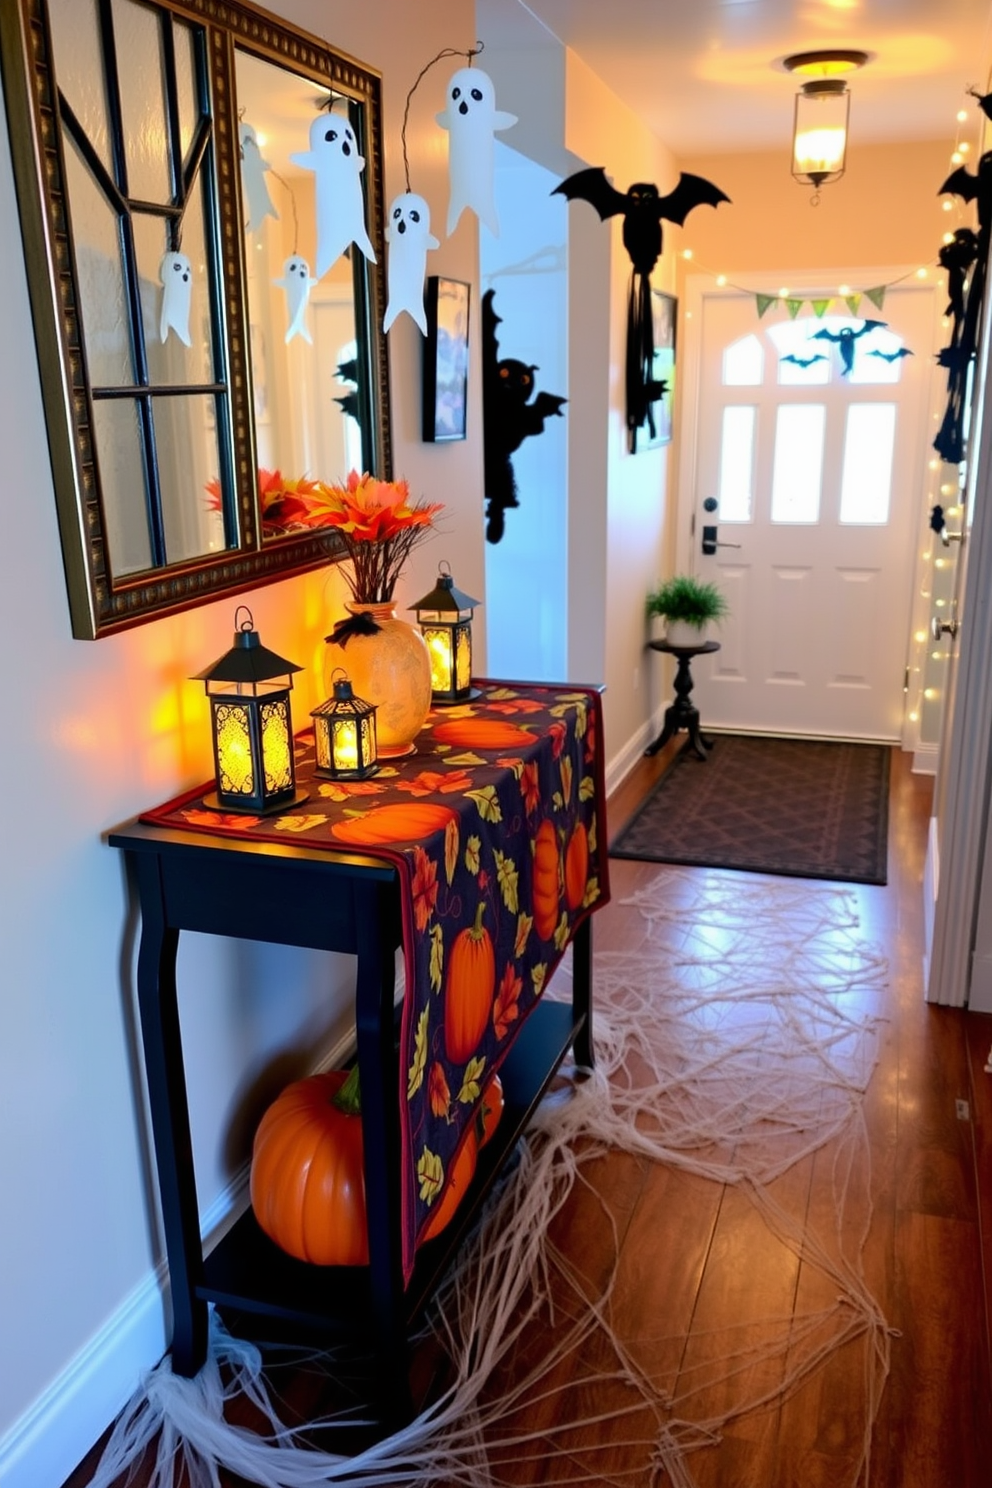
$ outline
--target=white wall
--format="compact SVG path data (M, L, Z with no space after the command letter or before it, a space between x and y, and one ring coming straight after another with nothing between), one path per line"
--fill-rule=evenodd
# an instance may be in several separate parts
M134 926L120 856L100 840L107 829L210 775L203 686L187 680L231 645L235 602L228 600L90 644L71 637L4 114L0 128L0 280L5 286L4 334L0 341L3 563L0 627L7 638L2 739L5 844L0 889L0 1189L5 1195L0 1284L0 1479L7 1488L55 1488L94 1441L168 1340L133 1008ZM182 944L179 969L201 1205L210 1220L224 1210L273 1061L282 1076L328 1044L348 1010L352 981L346 959L189 936ZM409 477L414 493L447 503L443 538L420 548L404 583L401 606L431 587L442 547L464 589L484 598L478 334L473 335L468 441L433 447L420 442L420 336L407 316L390 333L396 471ZM386 0L359 7L341 0L270 0L270 8L384 72L387 201L404 188L400 133L406 94L422 64L445 46L473 46L476 20L471 0ZM334 573L319 573L243 595L267 646L305 665L293 697L296 722L319 700L321 639L341 610L342 584ZM429 73L414 98L408 136L414 188L429 198L435 223L444 223L447 205L446 143L434 122L449 74L443 64ZM430 271L477 282L477 232L469 215L431 260Z

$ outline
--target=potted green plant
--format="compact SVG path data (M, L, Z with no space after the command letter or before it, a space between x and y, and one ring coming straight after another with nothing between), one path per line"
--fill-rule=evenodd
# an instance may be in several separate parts
M690 575L674 575L649 594L646 605L648 618L659 616L665 620L665 637L671 645L696 646L704 644L709 623L723 619L729 611L725 597L715 583L703 582Z

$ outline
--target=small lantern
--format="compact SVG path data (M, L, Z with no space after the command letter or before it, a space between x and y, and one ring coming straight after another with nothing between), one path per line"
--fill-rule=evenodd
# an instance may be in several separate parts
M238 606L235 617L236 630L232 649L195 679L204 681L209 696L217 791L204 799L207 805L227 811L260 814L277 811L306 800L308 792L296 790L294 753L289 694L293 686L291 674L303 669L262 646L248 607Z
M333 695L310 713L314 721L316 774L333 779L358 780L371 776L378 771L375 716L378 707L354 695L351 682L341 668L336 668L333 677Z
M432 701L438 705L460 704L481 694L471 686L472 668L471 620L474 608L479 602L455 588L450 570L442 560L436 587L410 608L414 610L428 649L431 669Z
M815 194L823 184L836 181L844 175L850 101L845 75L868 62L868 53L848 50L823 50L798 54L785 58L783 65L790 72L806 78L795 100L792 175L799 183L813 185Z

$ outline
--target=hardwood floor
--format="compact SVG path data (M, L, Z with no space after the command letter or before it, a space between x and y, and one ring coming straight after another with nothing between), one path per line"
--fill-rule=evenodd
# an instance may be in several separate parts
M870 1220L864 1254L865 1278L893 1332L891 1362L873 1434L869 1488L984 1488L989 1483L992 1442L989 1306L992 1272L992 1078L983 1068L992 1047L992 1018L928 1006L922 996L922 869L931 795L930 780L911 775L908 757L896 751L893 759L888 886L852 886L863 932L889 959L878 1062L863 1104L871 1163L854 1173L846 1223L855 1228ZM595 1165L616 1222L620 1253L614 1322L657 1318L654 1371L674 1383L692 1364L703 1364L721 1330L739 1323L742 1338L759 1339L764 1318L790 1316L830 1301L822 1275L797 1256L789 1266L768 1245L768 1234L741 1193L632 1156L612 1154ZM727 1425L720 1444L693 1452L689 1462L697 1488L824 1488L851 1484L861 1444L863 1384L860 1355L854 1347L839 1350L802 1390ZM516 1484L595 1481L669 1485L609 1438L610 1428L587 1427L547 1457L505 1473ZM596 949L626 950L644 934L640 915L620 901L655 881L660 870L651 864L619 860L611 864L613 902L595 920ZM596 1200L579 1184L553 1226L554 1239L580 1272L595 1281L613 1261L603 1248L603 1226L589 1222ZM806 1208L828 1234L832 1213L832 1151L822 1148L777 1180L782 1199ZM615 834L664 767L668 750L642 762L609 802L611 830ZM545 1399L516 1418L540 1434L553 1409ZM64 1488L87 1488L96 1453L71 1476ZM782 1364L764 1360L770 1390ZM721 1383L715 1382L712 1410L719 1414ZM808 894L822 894L825 886L810 881ZM314 1402L301 1382L298 1401Z

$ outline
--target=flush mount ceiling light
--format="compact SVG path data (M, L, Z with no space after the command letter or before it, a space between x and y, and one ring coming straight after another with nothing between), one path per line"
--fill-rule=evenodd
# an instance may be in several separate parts
M795 54L784 59L783 67L804 80L795 102L792 171L794 178L801 183L813 186L815 203L821 186L839 179L844 174L850 97L846 81L847 74L864 66L869 56L864 51L828 49Z

